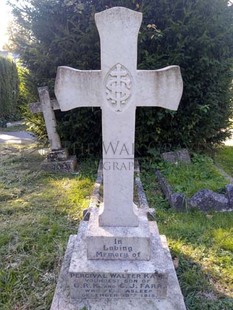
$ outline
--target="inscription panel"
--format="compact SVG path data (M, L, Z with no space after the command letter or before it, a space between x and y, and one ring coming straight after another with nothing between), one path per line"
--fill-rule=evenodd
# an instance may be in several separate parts
M150 242L149 238L143 238L143 243L141 238L134 237L128 238L113 238L95 237L95 246L88 246L87 249L88 249L87 253L88 259L107 260L150 260ZM86 243L92 242L92 238L88 238Z
M128 299L133 298L166 298L167 290L167 274L149 273L134 274L122 273L70 273L71 297L77 299L90 299L113 298L124 298Z

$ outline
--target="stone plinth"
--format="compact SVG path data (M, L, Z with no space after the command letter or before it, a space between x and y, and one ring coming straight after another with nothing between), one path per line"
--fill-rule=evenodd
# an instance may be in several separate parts
M86 239L87 245L87 255L88 259L103 260L149 260L151 256L150 249L151 244L150 239L150 231L146 214L145 210L138 210L139 226L137 227L103 227L99 226L98 215L101 211L99 212L98 208L93 208L91 213L89 222L88 227Z
M102 260L89 260L86 255L87 249L85 238L88 229L85 221L80 226L79 232L74 245L74 249L72 254L68 277L69 277L71 297L75 299L126 298L166 298L167 290L167 281L168 275L166 265L164 265L164 253L159 236L156 224L151 221L150 230L152 236L151 241L151 251L152 257L149 261L125 260L123 262L120 260L113 261L109 259L104 261ZM138 252L137 247L135 243L135 252Z
M100 198L99 191L102 180L102 171L100 165L88 212L90 215L89 223L87 220L80 223L78 234L70 236L69 242L61 270L52 305L50 310L83 310L84 306L88 310L117 310L121 309L130 310L186 310L185 306L172 260L167 244L165 236L160 236L157 227L156 222L149 222L144 215L144 226L148 228L150 249L149 247L150 260L139 260L134 258L120 259L88 259L88 238L90 238L90 233L97 229L96 237L101 237L101 232L104 235L103 229L107 231L110 237L114 238L111 234L109 227L101 227L99 232L96 224L98 213L98 207ZM138 170L136 177L137 181L136 186L137 193L139 200L139 205L143 204L143 208L138 210L139 213L145 214L149 208L141 182ZM131 240L132 252L139 253L140 244ZM122 231L129 228L122 227ZM132 234L127 237L133 238ZM128 249L125 251L121 252L128 253ZM110 229L116 229L114 226ZM143 201L139 199L143 197ZM118 249L115 253L119 253Z
M68 156L68 152L67 149L61 149L57 150L52 150L47 156L47 160L52 162L53 161L63 161L67 160L69 155Z
M53 151L48 154L46 159L41 163L41 168L46 171L54 172L71 173L76 171L77 161L77 160L76 156L69 156L65 159L63 160L60 158L59 160L57 156L57 151ZM59 150L59 157L61 154L61 150Z
M87 260L86 256L85 233L87 229L87 222L82 222L79 230L79 234L70 236L69 242L58 281L51 308L50 310L83 310L85 306L87 310L117 310L121 309L128 310L184 310L186 309L180 289L175 270L167 244L165 236L159 236L156 227L153 222L150 226L152 234L152 254L153 258L149 261L132 261L128 262L116 261L106 261Z

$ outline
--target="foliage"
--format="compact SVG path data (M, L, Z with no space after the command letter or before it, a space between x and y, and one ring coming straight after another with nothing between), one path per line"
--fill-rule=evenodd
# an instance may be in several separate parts
M180 192L184 193L187 197L191 197L193 195L198 191L202 189L209 189L215 191L221 191L226 184L228 183L225 177L223 177L214 165L212 159L208 157L194 154L192 159L192 163L188 165L187 164L160 163L159 167L162 172L166 177L168 181L172 186L176 192Z
M19 62L17 62L17 68L19 79L19 88L18 105L20 106L27 105L35 100L36 100L36 92L34 83L30 74L29 70L25 67Z
M206 147L214 143L222 141L227 135L228 121L232 111L231 94L229 90L232 77L232 63L233 39L232 16L233 6L227 7L227 1L222 0L176 1L156 1L156 5L151 11L150 1L145 1L148 3L146 19L146 24L154 20L156 26L154 33L156 39L152 40L147 34L146 38L142 37L141 60L139 67L146 69L157 68L171 64L180 64L184 83L184 92L178 113L166 111L151 109L148 121L156 120L147 126L147 132L153 133L153 140L142 135L145 146L149 143L165 143L169 146ZM139 110L139 117L147 121L145 110ZM162 31L156 34L157 29Z
M19 78L20 84L19 82L19 87L18 106L19 104L21 114L24 120L24 125L26 125L26 129L36 134L36 135L41 142L44 141L45 145L47 142L47 136L45 124L44 119L42 114L34 114L30 112L29 104L37 101L37 93L34 82L29 70L25 67L19 62L17 62L17 67Z
M4 125L3 122L5 121L14 119L17 113L17 106L18 92L19 82L17 70L16 65L12 60L2 57L0 57L0 124Z
M143 69L156 69L173 64L180 65L184 82L184 93L178 112L174 112L157 108L138 108L137 113L136 136L136 148L138 155L147 153L149 148L150 154L155 149L169 149L183 146L195 149L207 148L224 140L229 134L229 118L232 113L232 99L230 91L232 76L233 36L233 6L228 4L228 0L156 0L125 0L104 0L94 1L58 0L46 1L24 0L21 6L16 4L12 7L15 18L15 25L12 29L12 48L20 54L24 63L31 71L37 85L49 85L52 92L57 66L62 65L70 66L81 69L100 69L99 40L94 21L94 13L116 5L121 5L143 13L143 22L139 36L138 68ZM84 108L60 115L60 123L65 121L67 126L61 125L64 140L74 144L79 139L77 150L80 154L80 146L86 144L88 138L87 130L78 131L82 125L86 126L90 121L93 125L88 129L94 133L88 143L95 145L94 149L99 151L101 138L100 128L100 114Z
M24 126L25 124L27 130L35 134L38 140L45 145L48 143L47 136L46 128L44 120L42 113L35 114L31 113L30 108L29 110L29 105L25 104L21 106L21 112L24 118Z
M216 163L220 165L229 175L233 177L233 147L231 146L227 146L217 149L216 154L214 160L215 158Z
M71 153L75 153L76 150L78 150L78 158L83 157L96 155L100 155L101 135L101 110L98 108L85 108L83 109L77 109L71 112L65 113L56 112L56 119L60 120L58 128L58 133L62 140L63 146L67 148Z

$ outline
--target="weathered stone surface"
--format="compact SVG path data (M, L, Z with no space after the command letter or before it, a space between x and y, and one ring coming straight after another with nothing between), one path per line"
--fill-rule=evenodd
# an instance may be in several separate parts
M191 163L191 159L189 153L187 149L184 149L176 151L176 156L177 154L178 161L184 163L189 164Z
M166 152L161 155L164 161L174 163L182 163L189 164L191 163L191 159L189 153L187 149L183 149L173 152Z
M80 225L78 236L76 240L69 270L71 294L72 298L79 299L85 298L89 299L114 298L165 298L167 291L167 278L166 267L163 263L164 259L164 255L158 233L157 227L155 223L151 223L150 231L153 236L151 240L151 247L152 257L149 261L143 260L142 261L132 260L125 258L123 263L120 259L113 261L111 259L105 260L91 260L85 259L86 248L88 244L83 241L88 231L86 222ZM140 252L140 244L134 244L133 249L136 255ZM119 248L122 245L116 244ZM125 282L128 279L133 281Z
M156 170L155 173L156 176L160 186L161 186L161 187L166 198L167 199L169 200L171 195L172 195L173 191L172 187L170 185L167 181L165 177L163 176L159 170Z
M168 249L165 236L162 237L162 244L155 222L150 223L151 258L149 261L129 260L124 261L118 260L89 260L87 257L87 248L86 237L88 233L88 222L84 221L80 226L78 236L71 236L65 257L57 286L52 305L50 310L64 310L68 309L77 310L81 310L85 305L88 309L105 310L117 310L121 309L132 310L139 310L143 309L152 310L185 310L185 306L176 275L171 257ZM93 208L100 203L100 195L99 191L102 183L102 163L100 162L98 173L90 204L91 208L88 209L88 213L93 212ZM143 191L143 187L136 187L138 191ZM137 177L140 181L139 169L137 171ZM144 211L148 209L148 205L144 204Z
M227 185L226 186L226 196L228 199L229 208L233 210L233 184L229 184Z
M155 213L155 209L153 208L149 208L148 205L147 199L144 191L142 183L140 177L140 171L138 167L135 170L136 174L135 179L135 185L137 189L138 204L140 209L144 210L148 217L154 219Z
M74 250L74 245L77 241L77 236L72 235L69 240L66 252L57 285L51 308L51 310L81 310L85 307L89 310L117 310L121 309L130 310L140 310L144 309L149 310L184 310L186 309L180 289L176 274L165 236L160 236L162 243L162 248L164 252L163 257L163 264L168 275L167 297L165 298L137 298L110 298L104 297L100 299L72 299L70 295L70 279L69 268L72 254ZM126 285L131 285L135 283L130 282ZM141 264L137 260L134 264ZM135 275L139 273L137 268ZM88 272L93 271L92 267ZM126 274L126 269L122 271ZM92 265L94 261L90 261ZM122 261L121 263L121 270L122 268ZM131 280L136 280L132 278Z
M98 210L95 206L99 206L103 203L99 191L103 181L103 170L102 161L100 161L97 177L91 197L90 206L85 212L85 220L90 220L89 225L89 230L87 237L89 243L88 248L90 248L91 255L91 259L96 258L96 253L98 253L98 259L118 259L124 259L126 258L139 260L144 259L149 259L150 255L150 250L149 246L150 234L146 214L153 218L154 216L154 209L149 208L140 178L140 171L138 163L136 163L135 176L135 187L138 198L138 202L140 207L139 223L140 223L139 227L134 228L110 227L108 229L99 227L98 220ZM116 237L124 243L122 247L123 251L119 251L114 248ZM141 251L140 255L133 256L134 252L132 245L138 244L139 241ZM130 248L130 253L125 250L126 242ZM105 251L109 247L113 248L115 256L111 251ZM100 243L96 242L95 236L99 239ZM122 257L118 258L118 254L122 255ZM110 253L111 258L109 258L108 253ZM91 211L92 213L91 219L90 216ZM145 253L141 254L143 250Z
M228 200L225 195L216 193L212 191L207 189L203 189L198 192L188 201L189 207L193 208L197 208L203 211L227 211L229 208Z
M103 145L104 203L103 211L99 216L100 226L106 227L111 226L134 227L140 225L133 201L134 148L135 124L135 112L137 106L159 106L173 110L177 110L182 93L183 85L179 66L171 66L158 70L147 71L143 70L137 70L137 38L142 19L142 14L122 7L115 7L96 14L95 19L101 42L101 70L93 71L81 71L66 67L59 67L57 73L55 91L61 110L69 110L77 107L88 106L101 106L102 110ZM114 218L111 214L114 209Z
M40 98L40 102L30 103L30 109L32 113L36 113L43 112L43 116L45 121L46 127L47 132L51 149L51 152L47 155L47 159L42 162L41 168L48 171L57 172L74 172L77 165L77 161L76 156L68 156L67 150L61 148L61 141L56 129L56 121L54 111L60 109L60 108L56 99L50 100L49 92L47 87L39 87L38 90Z
M178 211L185 211L186 209L186 198L184 194L180 193L172 193L170 197L170 205L176 209Z
M162 246L156 223L149 223L146 214L149 209L145 197L139 194L139 203L144 206L140 210L134 203L134 156L135 112L137 106L157 106L177 110L183 87L179 66L172 66L159 70L145 71L137 69L137 37L143 14L125 8L117 7L95 14L95 18L101 42L101 70L95 71L81 71L65 67L58 68L55 91L61 110L67 110L84 106L101 106L102 112L103 144L103 204L97 200L97 193L91 200L91 206L87 212L90 216L89 222L82 220L78 234L75 239L65 285L68 285L68 304L63 301L60 284L51 309L79 309L81 305L85 306L89 309L107 309L111 310L120 309L147 309L180 310L185 308L171 259ZM95 189L100 188L97 181ZM138 179L137 186L142 188ZM93 206L95 201L100 207Z
M60 150L61 148L61 141L56 129L56 121L54 112L51 103L49 93L47 85L46 87L39 87L38 90L39 95L44 119L45 120L46 128L49 140L50 145L52 150Z
M48 161L46 158L41 164L41 168L44 170L53 172L57 172L68 173L75 172L77 164L77 160L76 156L69 156L66 161L59 160L61 161Z
M162 153L161 156L164 161L173 163L177 163L178 161L177 157L175 152L164 152L166 153Z
M64 161L68 159L68 153L67 149L61 149L59 150L54 150L50 152L47 156L47 160L51 162L58 161Z
M87 255L88 259L103 260L149 260L151 256L150 232L147 217L146 212L142 210L138 210L139 226L135 227L101 227L98 222L99 209L93 207L88 225L88 229L86 237L87 247Z
M31 103L29 104L29 108L31 112L31 113L35 114L38 113L43 112L42 109L42 107L41 102L33 102L35 103ZM51 102L51 106L53 110L59 110L60 108L56 99L51 99L50 102Z
M163 176L159 170L155 170L157 171L155 173L160 186L161 186L163 192L171 207L176 209L179 211L184 211L186 208L186 198L184 194L180 193L174 193L174 192L171 186L167 181L165 177Z

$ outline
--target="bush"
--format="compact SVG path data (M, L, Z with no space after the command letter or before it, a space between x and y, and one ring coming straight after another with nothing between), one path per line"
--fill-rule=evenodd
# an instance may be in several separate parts
M17 109L17 102L18 96L19 82L17 70L16 65L12 60L2 57L0 57L0 125L2 125L3 126L6 121L10 120L14 120L17 115L18 110Z
M229 134L229 119L232 115L232 95L230 88L232 79L233 39L233 6L228 4L227 0L174 0L114 1L110 0L90 1L61 0L57 1L42 1L24 0L28 5L24 7L15 5L13 12L15 16L17 26L13 32L14 38L14 47L20 54L23 61L33 73L34 79L40 86L49 85L52 93L57 66L62 65L70 66L81 69L100 69L99 40L94 21L94 13L116 5L121 5L143 13L143 22L139 37L139 44L138 67L142 69L156 69L173 64L180 65L184 82L184 91L178 112L173 112L159 108L139 108L137 112L136 135L136 148L138 155L144 155L150 153L159 148L164 150L180 147L187 147L193 149L208 148L223 141ZM80 146L89 139L89 143L96 146L94 150L100 150L101 138L100 123L100 117L95 118L96 113L84 108L59 115L59 125L62 130L63 139L70 142L80 155ZM87 135L88 130L79 130L90 123L89 129L94 135Z
M20 110L20 112L25 121L23 122L26 126L27 130L28 130L36 134L37 138L41 141L46 142L47 136L45 124L44 119L42 113L36 114L31 113L30 109L29 104L37 101L37 91L32 76L27 68L24 67L21 63L17 63L17 66L20 83L19 84L19 90L18 103Z

